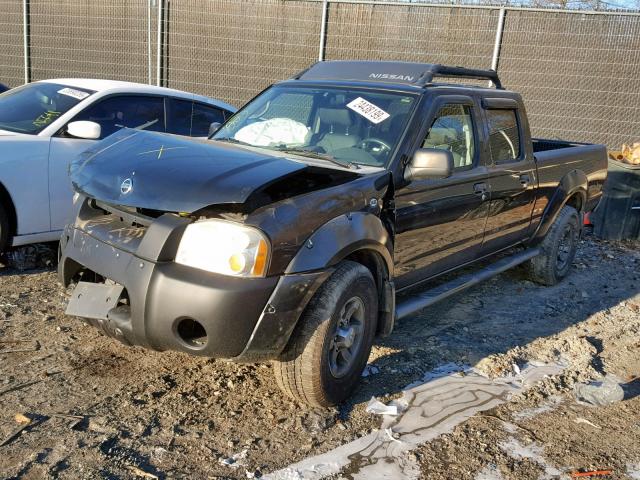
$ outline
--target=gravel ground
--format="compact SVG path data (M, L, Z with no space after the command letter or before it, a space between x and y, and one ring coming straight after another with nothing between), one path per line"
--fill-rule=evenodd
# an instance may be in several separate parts
M560 377L549 379L506 404L460 424L454 431L416 450L424 478L524 479L551 478L577 470L612 469L614 478L640 478L640 401L637 377L640 373L640 243L607 243L588 237L582 243L572 274L564 283L548 289L526 281L523 272L516 269L399 324L391 337L378 340L370 360L379 372L366 377L351 403L332 410L311 411L280 395L268 365L238 365L171 352L152 352L137 348L128 348L63 314L68 294L58 285L52 269L20 271L0 267L0 445L0 478L155 478L245 478L259 475L332 449L378 428L381 421L363 410L371 395L387 400L398 396L402 388L443 363L474 365L490 376L501 375L530 360L562 361L568 366ZM626 399L608 407L588 407L574 401L573 386L606 373L617 375L625 383Z

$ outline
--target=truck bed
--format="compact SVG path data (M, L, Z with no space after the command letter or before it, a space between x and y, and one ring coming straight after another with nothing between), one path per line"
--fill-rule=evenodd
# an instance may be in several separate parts
M587 203L586 211L592 210L597 204L602 194L602 188L607 172L607 149L605 145L591 144L545 139L532 139L532 143L538 171L539 187L548 191L557 187L560 180L575 169L585 173L588 180Z
M572 142L561 140L551 139L531 138L534 153L542 152L551 150L555 150L568 148L593 145L593 144L582 143L576 142Z

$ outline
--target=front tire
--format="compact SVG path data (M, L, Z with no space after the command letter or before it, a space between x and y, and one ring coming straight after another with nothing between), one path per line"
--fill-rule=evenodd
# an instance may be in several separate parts
M581 229L579 212L574 208L567 205L562 208L554 223L549 230L541 245L542 253L529 261L529 277L535 282L549 286L555 285L567 276L571 268L577 249Z
M375 282L369 270L361 264L350 261L344 261L314 295L301 317L288 345L278 361L273 362L274 372L278 386L289 396L303 403L317 407L328 407L339 403L348 398L358 383L362 371L368 359L376 329L378 310L378 300Z

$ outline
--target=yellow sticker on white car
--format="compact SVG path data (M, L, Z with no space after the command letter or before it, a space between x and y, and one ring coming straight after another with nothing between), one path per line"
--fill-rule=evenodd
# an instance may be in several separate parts
M362 97L358 97L347 105L348 108L364 117L374 124L378 124L387 119L391 115L377 106L369 102Z

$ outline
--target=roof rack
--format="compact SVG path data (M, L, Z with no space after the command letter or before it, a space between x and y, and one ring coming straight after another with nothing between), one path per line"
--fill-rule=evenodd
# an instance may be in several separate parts
M471 69L463 67L453 66L449 66L438 64L430 64L418 82L423 86L425 86L433 82L434 77L446 77L463 78L481 80L490 80L498 90L503 88L496 71L494 70Z
M406 62L374 61L323 61L315 64L294 76L293 79L314 80L341 80L407 84L422 87L432 84L435 77L444 77L463 78L483 80L490 80L498 90L503 88L496 71L492 70L469 69L464 67Z

